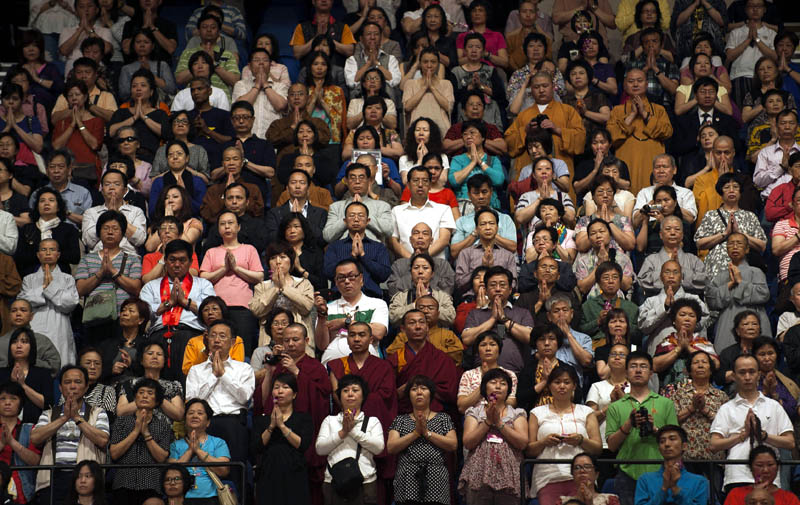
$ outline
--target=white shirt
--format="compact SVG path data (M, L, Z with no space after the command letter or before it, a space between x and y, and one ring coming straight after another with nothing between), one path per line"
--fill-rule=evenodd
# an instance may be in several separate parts
M388 330L389 326L389 318L388 307L385 301L381 299L370 297L362 293L359 299L352 304L347 303L343 298L329 302L327 306L329 319L333 319L330 316L351 314L354 321L356 311L363 316L357 320L384 325ZM349 356L351 352L346 338L347 332L343 327L337 336L330 341L321 358L321 362L324 366L329 361ZM374 344L370 344L369 352L376 357L380 357ZM369 316L369 320L362 319L365 312Z
M783 183L792 179L780 165L783 159L783 150L777 142L776 144L764 147L759 151L753 177L753 181L756 186L760 188L764 188L761 194L763 200L766 200L773 189ZM800 145L794 143L789 149L789 154L800 151Z
M233 414L238 414L241 409L246 409L255 389L255 380L253 368L249 364L233 360L229 357L223 362L224 374L218 378L213 374L211 359L191 367L186 380L186 399L198 398L206 400L212 408L214 415Z
M792 327L800 322L800 318L795 311L787 311L780 315L777 326L777 335L780 335L787 331Z
M691 189L679 186L673 182L672 187L675 189L678 203L682 210L686 210L691 214L693 218L696 218L698 212L694 195ZM637 195L634 207L634 212L639 211L653 199L655 188L662 185L653 185L641 189ZM655 220L651 216L649 220Z
M712 422L710 430L712 434L716 433L727 438L744 430L744 422L748 412L751 408L761 421L761 429L772 435L780 435L793 431L792 423L782 406L777 402L759 392L758 397L752 405L738 394L731 400L722 405ZM725 465L724 485L735 483L753 483L754 479L747 465ZM748 439L743 442L738 443L728 450L727 459L747 459L750 451L750 440ZM775 485L780 486L780 474L774 481Z
M137 229L128 239L123 230L123 237L120 243L120 248L124 251L130 254L137 254L136 247L143 245L147 237L146 218L142 210L134 205L125 204L120 207L119 211L124 215L128 223ZM96 252L102 249L102 242L100 242L96 232L96 224L100 216L108 210L105 204L100 206L96 206L86 210L83 215L82 234L82 240L87 249L91 252Z
M743 52L731 63L730 76L731 80L741 77L753 77L755 65L759 58L764 56L758 46L754 45L753 47L747 46ZM749 28L746 24L731 31L728 35L725 50L732 49L738 46L747 39L749 32ZM757 31L758 38L768 47L772 49L776 32L763 25Z
M601 410L611 404L611 393L614 387L608 380L602 380L592 384L586 398L586 402L592 402L597 405L600 410ZM603 444L603 448L608 448L605 430L606 424L605 418L600 425L600 433ZM624 393L630 393L630 384L626 381L623 389Z
M171 112L182 111L180 110L190 111L194 109L195 105L191 97L191 90L187 87L177 93L170 108ZM219 88L212 86L212 92L209 101L212 106L228 111L230 111L230 103L225 92Z
M323 421L318 434L315 445L317 454L327 457L327 464L331 466L346 458L355 458L357 447L360 443L362 449L358 461L359 470L364 479L364 483L369 483L375 481L377 476L374 456L380 453L384 447L383 431L379 420L375 417L369 417L366 431L361 431L364 415L362 411L355 417L355 426L343 440L339 436L339 432L342 428L343 415L327 416ZM331 476L326 466L324 482L331 483Z
M144 285L140 293L140 299L147 303L150 307L151 313L151 331L163 327L163 317L156 314L161 302L160 287L163 276L150 281ZM187 297L190 301L194 301L198 308L205 298L216 295L212 283L206 279L193 276L193 281L191 289ZM183 324L198 330L203 330L204 326L192 311L184 309L181 313L179 324ZM169 281L170 290L172 287L172 280Z
M273 122L281 117L280 113L276 111L265 92L259 91L253 104L255 112L255 117L252 132L258 137L262 139L266 139L266 131ZM249 92L253 87L256 79L252 76L248 79L243 78L234 85L232 92L232 101L235 102L243 95ZM270 78L269 82L276 93L285 99L288 97L288 86L280 81L274 82Z
M351 56L346 59L344 69L345 82L350 89L353 90L360 86L360 82L356 82L355 77L358 71L359 66L356 60L355 56ZM393 55L389 55L381 49L379 49L379 56L388 55L388 69L391 74L392 78L386 82L387 86L392 87L396 87L400 82L402 76L397 59ZM361 50L363 55L363 46L360 44L356 46L356 50Z
M6 254L10 256L13 256L16 250L18 239L18 230L12 214L3 210L0 210L0 253Z
M95 33L93 34L82 33L79 38L73 50L66 59L65 70L65 75L68 75L77 59L83 56L80 46L83 41L90 37L99 37L113 47L114 41L110 29L104 27L98 18L92 27ZM60 51L60 47L75 34L79 27L76 25L65 29L60 33L58 42L59 48L58 55L61 60L65 58Z
M411 231L414 226L421 222L426 223L431 229L434 242L439 236L440 229L456 230L455 221L449 206L428 200L421 208L413 207L410 201L392 208L393 226L393 237L399 240L408 251L412 252L410 241ZM434 257L446 259L445 249Z
M406 173L415 166L421 165L421 160L417 160L417 163L412 162L406 154L404 154L399 158L398 165L398 170L400 174ZM440 176L440 180L446 181L450 165L448 155L441 153L442 160L443 170Z

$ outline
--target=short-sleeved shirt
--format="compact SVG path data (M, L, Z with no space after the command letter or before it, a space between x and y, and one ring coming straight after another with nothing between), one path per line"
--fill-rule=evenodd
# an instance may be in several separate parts
M501 33L486 28L483 34L480 34L484 37L485 43L485 51L491 54L498 55L499 50L507 48L506 40ZM464 49L464 41L467 34L472 33L477 33L470 30L470 31L459 34L456 39L456 47L459 49ZM494 66L489 60L481 60L490 65Z
M102 261L102 250L95 253L89 253L82 257L76 271L75 280L84 280L93 275L101 269ZM130 294L108 277L102 280L92 292L92 295L116 289L117 310L121 308L122 303L130 297ZM127 258L125 267L121 274L128 278L137 279L141 279L141 260L138 255L127 253ZM118 254L111 260L113 268L118 271L121 267L125 254L121 249Z
M54 464L74 465L77 461L77 452L82 433L79 427L73 420L69 420L59 428L55 436L55 440L56 446ZM110 434L110 426L107 414L104 410L100 409L94 427L108 435ZM50 423L51 410L43 412L39 418L34 430ZM86 403L83 402L79 414L80 417L86 417Z
M476 390L479 389L483 375L480 366L466 371L463 373L459 382L458 396L467 396ZM508 369L499 366L497 367L509 374L512 380L511 389L508 395L508 399L516 398L518 380L516 373L515 373ZM481 399L481 403L486 403L486 399Z
M242 244L232 250L223 246L219 246L206 251L201 267L201 272L212 272L225 265L225 256L228 251L232 252L238 265L248 270L259 272L263 272L263 268L256 248L249 244ZM253 296L253 292L248 282L241 277L229 271L214 284L215 292L224 300L228 306L237 307L247 307L250 300Z
M138 491L148 490L159 491L161 470L157 467L145 467L141 468L118 468L114 475L112 489L117 490L124 489ZM129 448L115 462L121 464L153 464L158 463L149 450L142 434L140 434ZM149 424L149 430L152 437L162 450L168 450L173 439L172 423L161 417L154 416ZM114 424L109 445L117 444L123 441L135 428L136 419L135 415L119 416Z
M743 52L731 63L730 76L731 80L741 77L753 77L756 62L763 56L760 49L755 45L751 46L747 46ZM725 50L733 49L746 40L749 34L749 27L746 25L733 29L728 35ZM772 48L775 37L778 33L764 25L757 30L757 35L767 47Z
M205 467L187 467L187 469L195 478L195 486L186 494L186 498L204 498L215 497L217 493L216 488L207 473ZM200 445L201 449L206 452L212 457L216 458L225 457L230 458L230 452L227 444L224 439L208 435L206 441ZM188 450L188 444L185 439L173 441L169 448L169 459L178 459ZM193 455L189 462L198 461L197 455Z
M240 76L240 72L236 58L229 50L219 51L219 57L214 61L227 71ZM204 50L200 47L186 49L182 52L177 66L175 72L176 75L185 70L189 70L189 61L192 55L199 51ZM226 84L216 72L213 72L210 79L212 85L225 91L227 98L231 99L231 87ZM215 54L220 50L219 46L214 47Z
M101 90L96 86L91 90L89 92L89 105L95 105L100 108L113 111L117 110L118 106L113 94L103 90ZM63 94L59 94L51 114L57 112L63 111L68 109L68 104Z
M353 305L348 304L343 298L327 303L328 320L341 319L351 315L353 322L377 323L389 328L389 315L388 306L384 300L368 296L362 293L360 299ZM321 359L321 363L325 365L328 361L348 356L351 352L347 343L346 330L343 328L336 337L331 340ZM370 354L380 357L374 345L370 345Z
M790 238L797 234L800 227L793 216L788 217L790 218L779 220L775 225L772 232L772 237L779 236L786 238ZM800 251L800 243L799 243L785 254L781 256L779 266L779 279L782 280L786 279L788 274L789 265L794 254Z

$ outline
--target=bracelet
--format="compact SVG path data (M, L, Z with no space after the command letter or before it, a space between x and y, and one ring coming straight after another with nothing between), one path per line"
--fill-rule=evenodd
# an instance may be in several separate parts
M625 432L622 427L622 425L619 429L619 431L623 433L623 434L627 436L632 432L628 431L630 432Z
M150 442L149 441L153 440L153 439L152 435L150 435L144 438L145 443L146 442Z
M86 130L86 126L84 125L83 125L78 128L80 132L81 131Z

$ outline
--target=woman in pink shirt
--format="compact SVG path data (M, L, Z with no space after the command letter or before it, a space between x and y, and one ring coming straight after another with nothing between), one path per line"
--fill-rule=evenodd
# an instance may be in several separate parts
M491 15L491 7L489 3L484 0L475 0L469 5L470 31L461 34L456 38L456 43L458 58L458 64L464 64L467 60L464 48L466 34L474 32L479 33L485 38L484 57L482 61L493 66L504 68L509 66L509 56L505 39L501 33L493 31L487 27L487 22Z
M251 244L241 244L238 239L240 225L237 217L233 212L225 211L219 217L217 224L219 233L223 241L223 245L209 249L206 253L200 268L200 276L210 281L214 286L216 294L222 298L228 306L230 318L244 341L246 355L250 355L258 338L258 321L248 308L248 302L253 297L252 285L263 281L264 275L263 268L257 250Z

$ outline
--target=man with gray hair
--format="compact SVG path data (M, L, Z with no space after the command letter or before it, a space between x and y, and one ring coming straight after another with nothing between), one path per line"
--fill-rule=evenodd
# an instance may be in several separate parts
M591 336L570 328L574 315L573 300L565 293L554 293L545 303L548 320L560 328L566 337L566 342L556 352L555 356L558 360L568 363L578 371L582 382L584 378L581 371L591 366L594 356Z
M684 221L691 223L695 222L697 215L697 208L693 192L687 188L679 186L675 183L675 177L677 173L677 165L674 157L668 154L661 154L654 157L652 179L653 185L645 187L638 192L634 208L633 217L633 228L639 228L647 215L650 220L655 220L658 210L653 199L655 191L659 186L670 186L674 188ZM644 206L648 207L649 212L645 212Z
M350 163L346 169L345 176L343 180L348 190L341 200L332 203L329 208L327 221L323 230L323 238L328 244L344 238L349 235L344 222L345 210L353 201L363 203L369 211L369 222L365 231L366 237L377 242L386 243L393 230L393 223L390 205L384 201L372 198L370 185L373 179L368 165L361 162L366 156L360 156L356 162ZM374 162L373 156L368 156Z
M684 273L681 285L686 291L694 293L703 293L706 285L706 272L704 264L696 255L684 252L683 248L693 238L683 233L689 229L677 215L670 215L662 219L659 233L663 246L657 253L651 254L646 257L638 274L639 283L647 296L653 296L664 287L660 278L660 271L668 260L676 260Z

